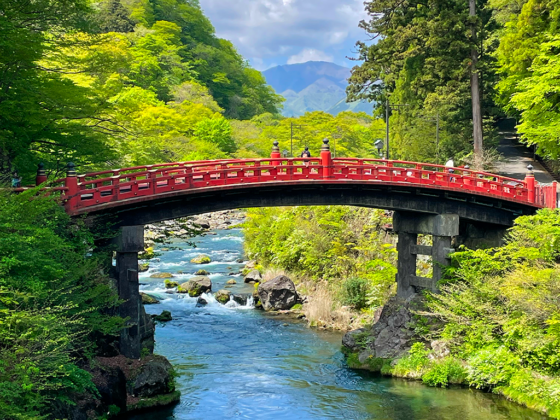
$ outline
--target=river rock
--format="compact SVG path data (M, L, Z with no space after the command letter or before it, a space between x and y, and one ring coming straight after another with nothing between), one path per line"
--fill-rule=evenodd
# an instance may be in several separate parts
M229 302L230 300L231 293L229 290L225 290L223 289L216 292L215 297L218 302L222 304L225 304Z
M150 266L148 263L139 263L138 266L138 271L141 272L147 272L149 270Z
M200 276L206 276L210 274L209 272L203 269L199 270L195 273L195 275Z
M190 262L194 264L208 264L212 261L210 257L202 254L192 259L191 260Z
M236 280L232 279L229 280L225 283L229 285L233 285L237 284Z
M172 316L170 311L168 311L164 310L160 315L154 315L153 318L155 321L162 322L168 322L172 320Z
M234 294L232 299L238 304L242 306L246 306L250 295L246 294Z
M170 273L163 272L161 273L155 273L150 276L150 278L162 279L166 279L173 278L174 276L174 275Z
M343 346L353 353L366 354L375 358L394 359L400 358L410 350L413 342L421 340L420 336L416 338L414 329L415 321L414 313L423 309L423 301L421 295L416 294L405 300L396 296L391 298L383 308L377 322L369 329L361 329L348 332L342 340ZM355 339L357 335L362 335L361 339L359 344Z
M192 297L197 297L203 294L203 293L210 292L212 288L212 284L211 279L205 276L194 276L187 282L179 286L178 291L180 293L188 293Z
M258 290L258 294L263 307L266 311L275 310L282 310L289 309L297 303L298 298L296 289L294 284L287 276L282 275L276 277L273 279L259 285Z
M202 297L198 297L197 302L197 306L203 306L208 304L208 302Z
M142 299L142 303L145 304L156 304L160 303L159 300L154 297L147 294L141 292L140 294Z
M170 289L175 288L179 286L179 283L174 281L171 281L166 279L164 282L165 286L166 289Z
M261 273L257 270L253 270L247 274L244 279L244 282L247 283L255 283L260 282L262 281L262 277Z
M257 266L257 262L253 260L252 260L248 262L247 263L245 266L246 269L253 269Z
M154 355L152 359L142 365L137 374L128 380L128 390L131 395L137 397L149 398L157 395L166 394L169 392L173 382L173 368L169 361L163 357Z

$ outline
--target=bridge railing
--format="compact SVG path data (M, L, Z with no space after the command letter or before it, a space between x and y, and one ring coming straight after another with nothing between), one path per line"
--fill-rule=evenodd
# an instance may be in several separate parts
M69 164L67 177L55 182L53 192L64 195L67 209L71 214L98 205L132 199L189 190L218 187L227 188L237 185L285 181L321 181L331 183L363 182L415 186L421 188L440 189L496 198L528 204L537 207L556 207L556 183L548 186L537 184L531 172L524 181L485 172L474 171L467 168L448 168L442 165L403 161L389 161L381 159L357 158L332 158L326 141L319 158L282 158L276 145L270 158L254 159L228 159L205 161L179 162L139 166L77 175L73 165ZM38 173L37 183L47 178Z

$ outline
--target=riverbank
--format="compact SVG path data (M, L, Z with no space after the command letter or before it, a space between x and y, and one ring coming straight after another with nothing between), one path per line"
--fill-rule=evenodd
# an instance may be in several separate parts
M384 418L388 420L401 420L405 418L455 420L458 412L463 413L466 420L543 420L539 414L489 394L465 391L459 388L446 390L425 386L419 383L393 379L349 369L340 349L342 333L309 327L306 321L295 319L282 311L270 312L255 310L251 304L241 305L233 302L223 305L214 299L213 293L225 287L230 279L237 280L230 289L234 294L251 292L255 285L243 283L243 274L229 275L233 271L241 271L248 261L243 258L243 233L237 228L209 232L189 239L197 248L190 248L184 240L174 240L169 244L157 244L154 252L162 254L152 261L150 271L141 274L142 291L158 298L160 303L145 306L149 314L157 315L165 311L171 312L172 320L159 325L156 331L156 351L169 359L177 371L177 390L183 393L180 402L170 407L131 416L129 420L218 419L239 417L314 420L349 418ZM171 293L165 288L164 279L152 278L152 274L166 272L175 276L170 280L182 283L187 281L202 267L190 261L199 254L209 255L211 262L202 266L212 281L213 291L202 295L207 301L206 305L198 305L198 299L185 294Z

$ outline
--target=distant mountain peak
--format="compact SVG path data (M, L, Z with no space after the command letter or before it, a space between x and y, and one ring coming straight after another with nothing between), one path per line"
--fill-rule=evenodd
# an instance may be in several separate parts
M310 62L278 66L267 70L263 72L268 84L274 88L277 93L281 94L286 98L283 114L287 116L300 116L306 112L319 111L331 112L335 115L341 111L352 110L356 112L363 111L371 113L372 104L362 103L345 104L346 95L345 91L351 74L350 69L330 62L318 61L310 61Z

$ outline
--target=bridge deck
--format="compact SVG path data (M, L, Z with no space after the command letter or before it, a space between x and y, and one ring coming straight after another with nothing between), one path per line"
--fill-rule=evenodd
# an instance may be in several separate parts
M454 168L452 173L445 166L412 162L346 158L333 159L326 166L321 158L294 159L268 158L174 163L136 167L97 172L59 180L62 185L57 189L65 195L67 212L74 215L85 213L96 208L118 207L137 198L154 199L166 193L209 188L224 189L238 185L275 183L282 181L301 184L318 185L324 183L406 185L425 189L442 190L495 198L510 202L520 203L535 207L556 207L556 187L536 184L529 179L523 181L484 172L478 172L463 168Z

